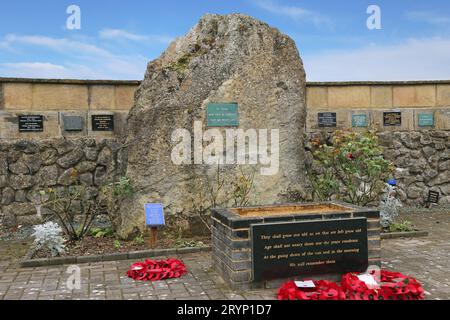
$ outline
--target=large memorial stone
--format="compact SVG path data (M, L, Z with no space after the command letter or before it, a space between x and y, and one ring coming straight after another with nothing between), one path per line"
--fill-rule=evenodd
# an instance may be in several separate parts
M202 17L187 35L174 41L159 58L149 63L145 77L135 96L135 104L128 117L128 132L126 140L128 157L126 174L135 182L138 191L133 199L123 205L119 234L123 237L127 237L137 230L143 231L145 224L143 210L145 203L163 203L168 215L193 213L193 205L207 179L214 179L217 166L203 163L178 165L172 161L171 154L175 144L171 139L175 129L186 129L187 134L194 136L194 123L200 123L201 130L214 129L224 134L227 128L249 130L268 129L270 145L270 130L279 130L279 165L274 175L259 174L263 164L255 164L256 174L254 182L257 197L255 204L269 204L282 201L289 191L304 194L305 175L303 161L305 155L303 137L306 113L305 100L305 74L301 58L293 40L265 23L241 14L234 14L222 16L209 14ZM238 106L236 115L227 109L223 116L214 116L211 107L219 104L234 104ZM236 180L240 171L238 165L223 166L225 171L224 176L231 181ZM195 141L192 145L192 159L198 150L194 148ZM210 106L210 126L208 126L208 106ZM217 126L219 119L225 126ZM209 145L204 141L199 146Z

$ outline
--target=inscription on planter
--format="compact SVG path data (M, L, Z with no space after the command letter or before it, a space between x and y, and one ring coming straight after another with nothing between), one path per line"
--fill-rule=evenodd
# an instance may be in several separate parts
M20 132L43 132L44 130L44 120L42 115L21 115L18 117L19 131Z
M336 113L328 112L324 113L318 113L318 127L321 128L332 127L336 127L337 125L337 117Z
M329 274L343 274L349 272L363 272L367 270L368 264L367 219L363 218L348 219L295 222L252 225L253 261L253 281L262 281L299 276L309 276Z
M237 103L210 103L207 108L207 127L235 127L239 126L238 105Z
M401 126L402 122L402 117L401 112L384 112L383 115L383 120L384 126Z
M114 116L112 115L92 115L92 130L95 131L114 131Z

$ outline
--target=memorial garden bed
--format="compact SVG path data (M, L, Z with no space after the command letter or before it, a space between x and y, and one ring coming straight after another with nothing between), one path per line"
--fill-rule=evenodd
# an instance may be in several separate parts
M146 258L174 254L178 254L210 250L210 238L198 237L183 240L165 239L161 239L155 248L150 248L147 239L143 239L143 243L136 243L136 241L120 241L120 247L113 237L97 238L89 236L78 242L67 243L64 253L57 257L53 257L50 251L46 250L37 250L32 246L28 251L21 264L24 267L32 267L46 265L54 265L76 263L94 262L120 260Z

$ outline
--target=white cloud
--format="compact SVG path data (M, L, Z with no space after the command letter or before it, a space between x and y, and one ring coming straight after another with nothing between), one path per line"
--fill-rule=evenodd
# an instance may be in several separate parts
M45 77L92 79L139 79L143 78L148 58L137 54L129 55L119 55L92 44L65 38L55 38L44 36L21 36L13 34L8 34L2 42L17 50L26 48L28 52L34 48L44 48L50 51L58 53L57 61L62 61L58 65L47 62L2 63L0 71L2 76L32 77Z
M143 35L131 33L127 31L119 29L113 29L108 28L101 30L99 34L100 38L104 39L113 40L126 40L140 42L152 43L169 44L173 39L172 37L161 35Z
M307 74L308 81L351 81L416 80L450 80L450 39L438 38L426 38L424 39L411 39L396 45L372 45L358 49L350 50L337 50L324 53L304 56L303 58Z
M438 13L423 11L411 11L406 13L406 18L412 21L420 22L424 22L432 25L439 26L447 27L450 26L450 17L437 14Z
M283 5L270 0L252 0L253 3L259 7L271 13L288 17L296 21L303 22L311 22L318 27L321 26L325 26L331 28L332 24L331 20L316 12L305 9L297 6L293 6Z
M69 76L69 72L64 66L43 62L25 62L21 63L0 63L0 72L3 76L14 77L22 77L25 69L27 72L27 77L40 78L40 77L47 78L64 78Z
M4 42L11 46L11 45L16 44L36 46L44 47L55 51L62 52L68 54L72 54L78 55L79 53L90 54L107 57L112 55L108 51L91 44L85 43L78 41L71 40L66 38L55 38L44 36L38 36L34 35L30 36L22 36L14 34L8 34L5 38Z

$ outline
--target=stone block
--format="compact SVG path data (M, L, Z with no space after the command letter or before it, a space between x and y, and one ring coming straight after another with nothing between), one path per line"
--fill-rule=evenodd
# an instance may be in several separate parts
M439 107L450 107L450 84L446 85L437 85L437 104L435 104Z
M307 107L309 111L313 110L314 109L326 109L328 106L328 87L326 86L321 86L317 87L307 87Z
M115 97L115 110L119 110L126 111L130 110L133 107L134 103L134 96L136 89L137 91L137 86L133 85L123 85L119 86L116 86Z
M329 87L328 92L328 106L330 109L339 108L347 109L354 108L369 108L371 99L370 86L336 86L334 87Z
M43 110L41 111L50 110L88 110L88 88L86 85L66 84L34 84L33 91L33 110Z
M372 86L371 89L371 108L392 108L393 106L393 93L392 86Z
M435 129L438 130L450 130L450 109L440 109L435 111Z
M411 109L381 109L375 110L370 111L370 116L373 122L374 127L379 131L387 131L391 132L396 131L412 131L414 128L414 111ZM384 126L383 117L385 112L401 112L402 117L401 126Z
M37 140L55 138L60 137L61 133L59 123L59 117L58 112L32 112L34 111L26 112L12 112L0 111L0 139L17 140ZM18 119L19 115L42 115L44 120L43 128L43 132L19 132L19 128Z
M32 106L32 84L28 83L3 83L3 88L4 110L31 110Z
M324 130L328 132L331 132L335 130L351 128L351 122L349 122L349 115L348 117L349 111L341 109L331 111L322 109L317 109L315 110L308 110L307 115L306 124L306 128L308 132L314 132L320 130ZM320 113L326 113L331 112L336 113L336 127L319 128L318 115Z
M90 100L89 109L92 110L114 110L116 106L116 101L115 97L116 93L116 86L112 85L92 85L89 92L90 96Z
M405 86L393 86L393 108L412 107L434 107L436 104L436 85L409 85Z

